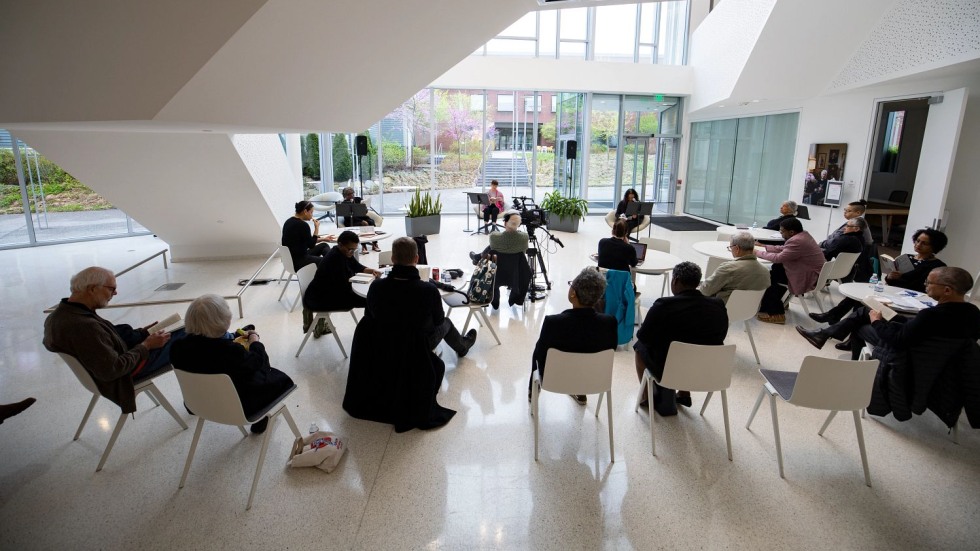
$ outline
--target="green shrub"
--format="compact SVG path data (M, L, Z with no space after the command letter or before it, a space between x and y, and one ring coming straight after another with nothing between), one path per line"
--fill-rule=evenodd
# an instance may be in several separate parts
M384 166L385 170L394 169L401 169L405 167L406 156L405 147L395 142L383 142L382 149Z
M351 153L345 135L341 134L334 134L332 147L333 165L333 178L334 182L345 182L352 179L353 175L353 165Z

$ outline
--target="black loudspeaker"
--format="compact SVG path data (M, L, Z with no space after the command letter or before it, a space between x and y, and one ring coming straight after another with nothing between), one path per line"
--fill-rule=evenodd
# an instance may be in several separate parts
M357 156L361 157L368 155L368 141L367 136L358 135L355 140Z
M566 142L566 159L570 159L573 160L577 158L577 142L574 140L570 140Z

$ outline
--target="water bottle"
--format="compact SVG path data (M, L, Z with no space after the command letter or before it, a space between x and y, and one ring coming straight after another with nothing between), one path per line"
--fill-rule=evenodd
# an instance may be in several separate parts
M309 427L309 434L313 434L319 431L319 428L316 422L312 422Z
M873 274L869 280L869 284L875 294L878 294L884 291L883 287L879 281L877 274Z
M756 221L753 221L752 226L752 228L753 230L758 229L758 225Z

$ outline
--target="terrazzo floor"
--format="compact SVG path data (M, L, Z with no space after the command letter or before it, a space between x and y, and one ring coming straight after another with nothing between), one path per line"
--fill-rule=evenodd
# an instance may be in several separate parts
M119 410L101 399L78 442L71 439L90 397L62 362L41 346L43 310L68 294L69 275L92 264L120 271L167 246L150 236L0 252L0 404L36 396L36 405L0 425L0 549L576 549L976 549L980 544L980 437L961 420L959 445L930 412L906 423L871 417L863 421L874 487L865 487L851 416L840 415L822 437L817 435L825 413L778 405L787 478L779 478L768 408L762 407L750 431L743 427L762 383L741 323L732 325L727 342L737 344L737 363L729 396L735 461L727 460L720 399L713 399L703 418L697 414L704 394L674 418L657 418L658 456L651 456L647 414L633 412L637 386L631 350L616 352L613 391L616 462L611 464L605 412L594 418L595 396L583 408L564 395L542 395L540 461L533 460L533 430L526 397L529 358L543 317L567 308L567 281L586 265L598 239L610 232L600 216L589 217L578 234L560 234L564 249L549 242L546 263L553 288L547 299L491 313L503 346L482 331L470 353L459 361L446 349L447 371L439 401L459 414L443 429L395 434L391 426L351 418L341 409L348 364L330 337L309 342L298 359L293 357L302 337L300 310L291 313L276 284L252 287L243 293L245 317L232 325L256 324L275 366L289 373L300 387L286 402L302 431L313 422L346 438L349 450L334 473L285 467L292 436L284 422L277 423L252 510L244 510L262 439L244 437L233 427L207 424L185 488L177 489L193 430L182 431L163 409L141 396L135 420L129 420L102 472L94 472ZM118 278L116 303L191 297L210 292L232 296L265 259L175 263L165 270L158 258ZM751 322L763 367L797 371L805 355L844 356L829 346L818 352L794 333L793 323L813 325L794 302L786 327ZM466 268L468 251L483 249L488 238L463 234L464 216L445 216L442 233L429 239L430 265ZM705 258L691 249L692 242L714 239L714 232L672 232L653 226L653 236L671 239L674 254L704 266ZM140 325L187 307L179 305L103 310L104 317ZM157 384L193 428L194 418L182 410L176 378L168 374ZM661 278L639 276L645 307L660 294ZM347 347L355 327L349 316L334 317ZM275 279L281 267L273 262L260 276ZM186 283L177 291L155 291L161 284ZM401 219L389 218L390 232L402 233ZM454 320L461 326L466 313L456 310ZM361 259L370 266L378 257L374 253ZM295 298L295 283L285 296Z

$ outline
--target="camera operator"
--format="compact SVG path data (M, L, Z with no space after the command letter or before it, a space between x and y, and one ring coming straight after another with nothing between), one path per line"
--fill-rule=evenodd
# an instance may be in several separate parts
M522 220L521 215L516 210L508 210L503 214L504 228L503 232L494 233L490 235L490 244L482 253L470 252L469 255L475 265L483 255L487 255L495 253L501 253L505 254L510 253L527 253L529 238L527 233L519 231Z

